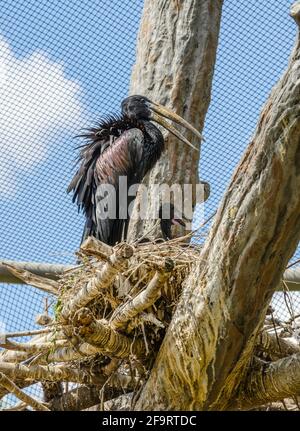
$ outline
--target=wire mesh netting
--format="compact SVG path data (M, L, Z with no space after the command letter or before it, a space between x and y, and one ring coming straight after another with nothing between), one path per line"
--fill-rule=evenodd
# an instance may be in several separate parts
M94 124L102 115L119 111L120 101L127 95L131 69L134 62L136 37L143 4L143 0L119 1L99 0L63 2L59 1L26 3L21 0L1 0L0 53L0 219L1 227L0 258L21 261L74 263L74 253L80 242L84 218L79 215L66 192L74 168L75 148L79 143L72 138L82 129ZM207 116L204 133L207 141L202 148L200 176L211 184L211 195L205 206L205 217L209 217L217 208L232 173L249 141L262 106L274 84L285 69L296 33L293 21L288 17L290 1L286 0L268 2L253 0L236 2L225 2L213 86L212 102ZM5 323L5 331L20 331L34 327L35 317L44 310L46 294L24 285L2 284L0 288L0 322ZM291 313L283 293L277 292L273 298L274 314L282 319L288 319ZM293 292L290 296L294 314L300 314L299 293ZM48 297L48 306L53 305L53 298ZM292 259L297 260L300 256L298 251ZM201 210L195 214L195 225Z

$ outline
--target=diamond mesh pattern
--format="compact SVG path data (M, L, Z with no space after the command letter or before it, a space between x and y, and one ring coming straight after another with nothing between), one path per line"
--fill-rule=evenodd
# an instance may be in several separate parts
M73 253L80 241L83 221L65 191L72 173L76 142L73 138L84 127L90 126L103 114L117 110L121 99L127 95L130 73L135 57L135 41L143 4L143 0L120 1L101 0L63 2L59 1L27 3L21 0L1 0L0 50L0 230L0 258L65 263L73 262ZM207 117L204 133L207 139L202 150L200 171L201 177L211 183L211 196L205 207L205 217L209 217L217 208L232 173L253 133L260 110L272 87L286 66L296 32L293 21L288 17L290 0L276 1L243 0L239 2L225 2L217 61L214 78L212 101ZM0 321L4 322L8 331L19 331L32 328L36 313L42 313L45 295L28 286L1 284L0 289ZM290 318L282 293L276 293L273 302L277 316ZM292 293L295 314L300 314L299 293ZM195 224L200 214L196 211ZM300 258L298 251L293 259ZM33 391L38 396L39 388Z

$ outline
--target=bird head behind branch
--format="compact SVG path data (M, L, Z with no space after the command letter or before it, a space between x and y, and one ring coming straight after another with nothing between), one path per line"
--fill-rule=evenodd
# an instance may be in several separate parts
M140 238L138 239L137 243L147 243L150 241L154 241L161 242L162 238L165 241L173 239L172 228L174 226L181 226L186 227L186 224L179 212L171 202L165 202L160 205L159 209L157 221L153 227ZM157 239L152 237L153 233L158 226L160 226L160 231L161 237Z
M184 221L182 216L180 216L177 210L172 203L165 203L160 206L159 211L159 215L161 231L162 233L163 239L168 240L172 239L172 226L176 225L178 226L179 225L185 227L186 225Z

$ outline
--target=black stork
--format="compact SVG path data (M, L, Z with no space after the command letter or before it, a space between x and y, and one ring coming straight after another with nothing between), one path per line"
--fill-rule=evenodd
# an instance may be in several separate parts
M127 185L128 189L132 184L139 184L145 175L154 165L161 155L164 148L164 139L160 130L151 122L155 122L167 129L181 141L197 150L174 126L167 122L165 118L169 119L191 131L200 139L202 138L199 132L185 120L175 113L143 96L135 95L122 100L120 116L113 116L101 121L98 127L90 129L87 134L81 136L88 140L81 148L78 160L80 165L67 190L69 192L73 191L73 202L77 202L78 208L84 211L86 221L82 241L89 236L93 236L111 246L125 239L129 220L128 216L124 218L119 216L121 209L117 198L115 204L115 211L116 217L111 218L103 217L103 211L107 211L107 208L103 208L103 184L113 185L118 196L119 178L124 175L127 179Z

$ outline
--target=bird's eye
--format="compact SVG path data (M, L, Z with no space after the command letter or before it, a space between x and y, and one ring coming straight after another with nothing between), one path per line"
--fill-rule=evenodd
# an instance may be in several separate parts
M116 136L118 136L118 129L114 127L111 127L110 130L110 134Z

